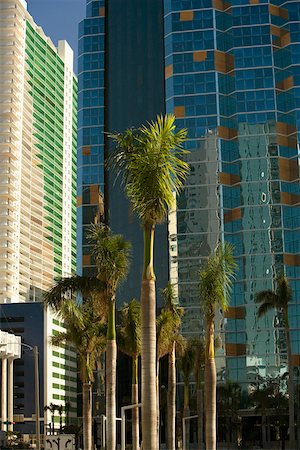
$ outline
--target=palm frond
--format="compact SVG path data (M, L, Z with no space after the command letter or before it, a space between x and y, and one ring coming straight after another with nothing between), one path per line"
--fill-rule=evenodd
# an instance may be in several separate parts
M280 300L280 307L284 309L285 309L289 306L288 305L292 298L292 290L287 279L284 275L282 272L277 279L277 286L276 293L278 297ZM277 309L279 306L278 304Z
M160 314L157 318L157 358L159 359L171 352L173 345L178 335L178 331L181 323L181 318L177 314L175 315L171 310L163 309Z
M134 357L138 357L141 353L141 308L140 304L136 299L132 299L130 303L124 305L121 311L122 317L122 323L118 330L118 341L119 347L121 351L129 356Z
M195 349L193 343L191 339L189 339L188 338L186 347L184 351L180 356L178 359L178 367L183 376L185 382L189 381L190 376L194 369L195 359Z
M268 302L263 302L259 307L257 313L259 318L266 314L267 312L272 310L274 309L274 305L273 304Z
M65 343L69 340L69 333L67 332L59 332L59 333L50 337L50 344L58 347Z
M175 117L171 115L157 116L157 121L150 122L136 130L127 130L122 134L114 134L110 135L117 145L117 151L111 159L110 164L121 172L126 189L127 195L131 202L133 209L144 223L156 224L163 220L168 209L174 205L174 192L178 193L182 187L189 170L189 165L182 159L187 152L181 147L187 136L187 130L175 131Z
M205 361L205 338L201 335L202 336L197 336L191 339L191 346L193 347L195 354L195 360L194 367L193 372L194 370L194 378L198 384L199 374L201 370L201 369L204 365Z
M233 257L233 248L231 244L225 242L225 243L218 245L213 255L210 256L200 271L199 275L200 279L199 289L200 295L200 300L205 313L206 317L212 319L214 316L216 306L219 306L225 312L228 308L230 295L237 265Z
M93 371L96 359L104 350L106 342L106 325L99 320L99 313L94 307L93 300L90 299L81 304L77 304L71 299L66 299L61 305L59 313L65 327L65 331L58 333L51 337L51 344L59 346L64 343L72 345L76 350L79 356L79 368L82 381L86 382L93 381Z
M93 254L95 258L98 274L98 278L105 284L106 288L111 286L114 290L118 285L118 284L126 278L129 268L131 244L120 235L114 235L111 231L109 227L101 224L93 225L89 228L88 238L93 245Z
M185 338L180 334L179 333L176 337L175 335L175 342L176 354L181 355L184 353L187 346L187 339Z
M269 311L273 309L284 310L286 314L285 320L287 320L287 313L288 305L292 298L292 292L287 279L282 272L278 277L276 281L277 285L275 291L269 290L258 292L255 296L255 302L260 304L258 311L258 317L265 315Z
M83 277L76 275L68 278L63 278L58 281L49 291L44 294L44 302L46 306L50 306L57 310L61 305L66 298L72 298L73 294L80 293L84 297L89 297L93 294L99 293L103 290L105 286L103 282L95 277Z

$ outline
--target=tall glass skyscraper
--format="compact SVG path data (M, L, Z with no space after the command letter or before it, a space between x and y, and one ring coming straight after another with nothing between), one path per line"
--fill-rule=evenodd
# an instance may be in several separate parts
M87 1L88 18L80 25L79 78L80 99L79 170L79 219L83 225L92 221L96 215L94 205L98 204L98 188L90 187L96 184L107 193L107 204L119 230L132 219L122 197L114 204L114 191L109 182L105 185L103 165L104 154L109 151L102 130L117 131L140 121L133 114L139 104L140 119L153 119L153 112L164 111L175 114L178 126L188 128L187 149L191 172L170 221L170 247L172 279L178 279L179 301L186 311L183 329L188 336L203 332L203 324L198 292L198 273L202 262L214 249L217 243L224 240L233 244L235 257L239 268L234 284L230 308L225 315L220 310L217 324L223 339L223 346L218 352L218 378L240 382L244 388L259 376L286 372L287 361L281 314L274 311L258 320L254 296L258 291L275 288L274 280L283 271L290 280L293 291L293 301L289 308L293 359L295 366L300 364L299 334L300 328L300 308L299 209L298 131L300 124L298 107L299 93L300 9L299 2L244 0L177 0L128 2L108 1ZM139 95L144 88L160 106L147 110L149 101ZM78 263L90 261L88 246L83 246L83 254L79 256ZM145 75L152 71L156 73L155 83L146 82ZM83 196L94 189L97 193L91 206L91 197ZM163 65L165 82L158 77ZM79 244L86 244L81 232ZM125 27L131 20L130 33ZM152 59L144 56L151 51Z

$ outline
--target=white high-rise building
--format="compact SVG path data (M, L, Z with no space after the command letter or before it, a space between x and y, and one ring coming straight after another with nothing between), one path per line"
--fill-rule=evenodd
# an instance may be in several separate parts
M26 2L22 0L1 0L0 5L0 330L11 330L31 346L38 345L40 354L41 392L41 411L51 403L59 405L70 404L70 416L75 416L77 396L76 383L76 356L70 348L59 349L49 346L49 338L54 332L62 329L62 324L48 312L44 311L40 303L44 292L52 286L56 278L74 273L76 268L76 151L77 123L77 80L73 71L73 52L65 41L59 41L57 49L27 11ZM31 370L32 362L21 359L15 365L14 385L16 389L14 415L29 417L34 413L30 404L33 382ZM49 413L45 420L50 421Z

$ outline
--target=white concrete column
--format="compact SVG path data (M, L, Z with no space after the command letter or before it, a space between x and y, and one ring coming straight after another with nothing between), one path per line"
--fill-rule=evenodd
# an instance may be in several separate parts
M2 430L6 431L6 425L2 422L7 421L7 358L3 358L2 361L2 370L1 391L1 421L2 419L1 426L1 430Z
M13 385L13 358L8 358L8 408L8 417L7 417L9 422L13 422L13 390L14 392ZM13 425L11 424L12 425L8 425L8 431L13 431Z

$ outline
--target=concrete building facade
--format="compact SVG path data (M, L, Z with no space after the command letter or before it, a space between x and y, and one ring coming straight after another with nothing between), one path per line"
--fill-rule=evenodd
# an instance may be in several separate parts
M64 350L49 346L49 337L57 330L62 330L62 324L49 312L44 311L41 304L43 293L52 286L56 278L70 275L76 271L76 152L77 130L77 80L73 71L73 52L65 41L59 41L57 49L27 11L25 0L2 0L0 7L0 153L0 328L22 336L22 341L33 346L38 345L40 353L41 392L41 412L43 416L45 406L51 403L59 405L71 400L74 417L76 409L76 359L74 351L67 355ZM19 370L15 374L20 392L15 396L14 413L25 416L33 412L25 411L24 395L30 391L33 379L23 371L24 358L18 360ZM68 355L71 362L66 361Z

